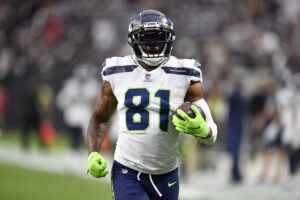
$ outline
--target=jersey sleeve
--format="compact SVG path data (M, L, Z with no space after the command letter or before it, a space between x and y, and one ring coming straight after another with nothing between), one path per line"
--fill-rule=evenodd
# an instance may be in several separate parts
M104 81L108 81L109 83L109 76L106 75L105 70L108 68L107 64L107 60L106 58L102 64L101 69L102 67L101 72L102 80Z
M191 82L201 82L202 84L203 78L202 80L202 75L201 64L196 60L190 60L189 65L189 66L191 69L193 73L192 72L192 76L189 76L188 82L190 83Z
M108 59L105 59L102 65L102 70L101 72L102 80L105 81L109 82L112 87L113 87L113 80L111 75L110 77L110 68L112 64L111 61L112 59L110 58L106 58Z

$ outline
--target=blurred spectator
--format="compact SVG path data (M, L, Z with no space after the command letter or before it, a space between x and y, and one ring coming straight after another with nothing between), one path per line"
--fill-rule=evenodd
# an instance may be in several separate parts
M44 29L43 38L46 44L51 45L55 43L59 38L62 33L64 27L63 20L60 18L52 18L54 19L50 19L46 24Z
M273 155L276 158L275 173L272 179L275 183L279 182L281 177L282 170L284 158L284 153L282 147L282 140L281 142L283 128L280 122L278 110L278 104L276 94L277 86L273 80L269 80L266 85L267 91L267 97L263 112L263 116L262 120L264 124L262 132L262 153L263 163L261 172L260 177L260 181L265 181L270 171L270 162Z
M259 87L250 99L249 104L249 110L251 118L251 124L250 147L251 145L250 154L251 156L253 159L261 145L261 133L263 128L264 122L263 110L264 108L267 97L266 92L264 87Z
M11 67L12 61L12 57L10 49L8 44L2 46L2 48L0 47L0 134L1 136L4 127L5 119L5 113L7 105L7 89L5 83L12 66ZM1 31L0 33L0 45L1 47L1 43L4 43L4 41L1 41Z
M8 44L7 44L0 48L0 81L2 81L6 79L8 75L11 70L12 66L12 56L11 51ZM0 45L1 47L1 43L0 41Z
M4 115L6 107L7 98L7 94L5 89L1 84L0 87L0 135L1 137L3 127L4 125Z
M68 127L70 134L71 142L71 146L73 150L77 150L81 147L83 138L86 138L86 134L89 121L89 117L92 111L92 107L96 97L99 92L99 83L93 77L94 73L92 72L94 67L87 64L82 64L75 69L72 76L66 80L62 88L59 92L57 96L57 104L63 113L65 122Z
M93 23L92 30L91 30L95 47L101 52L106 51L114 47L115 43L117 40L117 36L115 28L113 24L108 20L100 20Z
M44 147L44 146L38 134L41 122L41 118L40 113L37 107L38 97L39 83L38 79L39 75L39 73L35 64L34 63L30 63L30 65L26 71L23 77L22 83L22 90L20 95L22 98L21 110L22 116L21 120L22 124L22 148L26 150L30 149L29 148L30 142L30 135L31 131L36 132L34 133L38 136L39 140L40 147Z
M221 92L220 91L220 86L221 84L219 80L215 80L213 83L212 90L208 96L207 97L207 101L209 106L211 110L212 115L216 122L219 126L224 126L225 117L227 112L226 102L224 100Z
M227 102L224 100L225 98L221 92L222 84L220 80L219 79L215 79L212 84L212 88L209 94L205 96L205 100L206 99L211 111L211 113L218 127L219 132L222 133L226 128L227 107ZM225 135L223 134L218 134L218 139L222 141L225 141ZM224 144L224 142L217 142L217 144ZM225 145L222 145L222 149L224 149ZM206 148L208 147L204 147L202 148ZM207 163L207 160L206 162L203 163Z
M39 130L39 135L44 145L49 146L53 144L54 144L56 136L56 132L53 125L51 121L50 114L52 110L52 106L54 97L53 89L47 84L44 84L40 86L37 96L37 105L36 105L39 111L41 120L41 124Z
M290 84L289 83L279 91L278 101L280 102L280 110L281 122L284 127L283 136L283 142L286 147L289 163L289 170L288 179L286 183L286 188L290 189L294 188L296 184L296 180L295 177L300 157L300 126L299 122L300 116L300 84L295 86ZM287 80L288 82L291 80ZM293 76L296 77L298 76Z
M228 99L229 104L228 121L228 125L227 146L228 150L232 158L231 179L234 183L237 183L243 180L241 175L239 163L240 161L239 156L240 158L240 147L242 139L243 133L243 125L245 106L245 101L243 96L241 92L241 87L240 83L236 83L234 90L230 95Z

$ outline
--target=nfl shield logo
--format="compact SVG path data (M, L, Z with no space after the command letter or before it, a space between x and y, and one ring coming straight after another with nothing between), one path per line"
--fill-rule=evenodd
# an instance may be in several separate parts
M150 80L151 78L151 74L147 73L145 76L145 78L146 80Z
M127 174L128 172L128 170L124 168L122 170L122 174Z

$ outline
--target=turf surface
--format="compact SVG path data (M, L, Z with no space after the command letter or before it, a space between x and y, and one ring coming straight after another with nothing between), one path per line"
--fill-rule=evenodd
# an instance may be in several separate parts
M33 170L12 165L6 164L0 162L0 199L3 200L83 200L87 199L100 200L110 200L111 196L110 185L102 182L80 178L78 177L45 172Z
M19 131L12 130L8 130L3 132L0 136L0 145L3 144L12 146L21 147L21 132ZM52 144L48 146L49 151L50 150L55 149L62 149L60 150L70 149L71 145L70 137L65 133L57 133L55 138ZM29 137L29 147L31 150L34 149L39 149L40 146L39 137L37 133L33 131L31 131L28 137Z

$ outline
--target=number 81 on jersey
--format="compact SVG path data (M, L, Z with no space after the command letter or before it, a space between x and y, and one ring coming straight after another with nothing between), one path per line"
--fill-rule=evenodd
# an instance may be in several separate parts
M128 130L131 131L145 130L148 128L150 115L149 111L147 108L151 102L150 101L150 92L145 88L135 88L133 89L129 89L125 94L125 99L124 104L127 108L126 115L126 125ZM155 97L159 99L160 103L159 104L159 128L163 131L168 131L168 124L170 105L169 100L170 102L170 90L158 89L155 93ZM137 98L139 99L138 103L133 100ZM139 119L135 119L137 114Z

